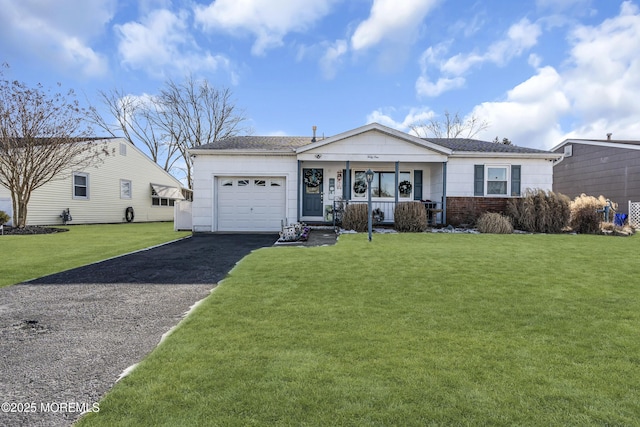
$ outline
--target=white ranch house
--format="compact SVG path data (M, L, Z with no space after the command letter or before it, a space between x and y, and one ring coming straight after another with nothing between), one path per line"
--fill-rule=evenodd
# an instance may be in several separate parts
M140 150L123 138L96 139L94 143L102 149L104 144L107 155L102 156L103 162L77 170L68 171L34 191L28 206L27 225L59 225L63 223L61 213L68 208L72 219L68 224L113 223L125 222L129 220L137 222L173 221L176 201L184 199L181 182L165 171ZM0 209L13 216L10 190L0 185Z
M561 156L552 152L470 139L446 139L420 138L374 123L323 139L312 137L249 136L229 138L191 150L194 178L194 198L192 208L192 228L193 232L279 231L283 225L299 222L316 223L332 223L335 208L345 201L353 203L367 201L367 186L363 173L369 169L375 172L372 188L374 207L384 212L384 222L393 222L393 208L397 202L423 200L432 211L434 223L443 224L462 221L470 209L501 210L509 197L519 197L526 188L552 190L553 162Z

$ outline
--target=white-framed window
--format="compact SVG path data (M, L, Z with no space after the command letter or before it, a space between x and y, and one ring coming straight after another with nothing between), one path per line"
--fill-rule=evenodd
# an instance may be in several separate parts
M123 199L131 199L132 197L132 182L129 180L120 179L120 198Z
M381 198L394 198L396 190L395 187L395 171L376 171L371 183L372 197ZM398 192L399 198L411 198L412 194L412 177L411 172L399 172L399 177ZM355 171L354 175L353 192L354 197L366 197L367 193L366 171Z
M505 166L487 166L486 177L487 175L486 190L486 195L508 195L508 168Z
M159 206L164 207L168 206L171 207L175 205L175 200L166 198L157 197L153 197L152 200L152 206Z
M122 156L126 156L127 154L127 147L125 143L120 143L119 149L121 157Z
M72 177L73 181L73 199L89 199L89 174L80 172L74 172Z
M522 176L522 169L521 165L488 165L478 164L474 166L474 196L506 196L517 197L521 196Z

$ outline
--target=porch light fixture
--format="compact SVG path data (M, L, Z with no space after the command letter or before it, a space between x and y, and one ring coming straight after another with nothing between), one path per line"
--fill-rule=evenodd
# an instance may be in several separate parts
M367 184L368 204L368 240L371 241L372 239L372 212L371 189L371 185L374 176L374 172L369 168L365 173L366 180Z

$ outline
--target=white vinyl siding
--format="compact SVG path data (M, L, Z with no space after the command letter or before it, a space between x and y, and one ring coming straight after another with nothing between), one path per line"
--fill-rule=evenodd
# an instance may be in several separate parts
M60 215L63 210L68 208L73 219L69 224L110 223L125 222L125 209L130 206L135 210L135 222L160 221L172 221L174 212L172 208L161 209L151 206L151 183L180 187L180 182L167 173L137 148L119 138L108 140L106 150L110 154L103 157L102 163L87 168L83 171L73 171L77 173L85 173L89 174L88 187L88 198L78 199L73 197L74 188L73 179L73 172L68 171L58 179L50 182L33 192L28 208L27 225L62 225ZM121 198L121 180L131 181L131 198ZM127 144L127 156L120 155L120 144Z

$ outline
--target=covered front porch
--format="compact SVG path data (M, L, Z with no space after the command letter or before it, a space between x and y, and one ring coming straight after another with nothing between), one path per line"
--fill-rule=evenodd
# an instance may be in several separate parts
M394 210L398 203L414 201L424 202L430 226L446 223L446 162L432 162L424 163L395 161L391 162L370 161L351 162L308 161L298 160L298 222L333 225L340 222L342 214L349 204L366 204L368 200L367 183L364 173L369 169L374 173L371 184L372 210L375 224L390 225L394 224Z

